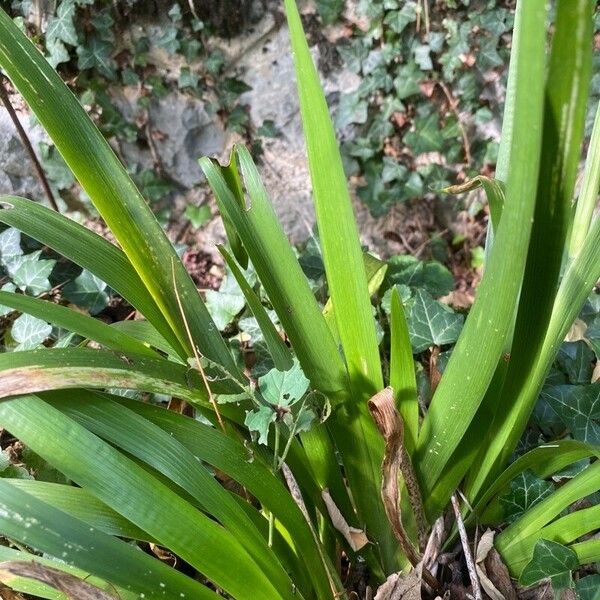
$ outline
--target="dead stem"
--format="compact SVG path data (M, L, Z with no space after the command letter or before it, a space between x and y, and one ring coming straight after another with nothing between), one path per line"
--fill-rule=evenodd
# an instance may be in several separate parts
M454 512L464 554L469 576L473 589L475 600L482 600L482 592L471 550L469 546L469 542L465 526L462 517L459 504L455 494L452 494L451 501Z

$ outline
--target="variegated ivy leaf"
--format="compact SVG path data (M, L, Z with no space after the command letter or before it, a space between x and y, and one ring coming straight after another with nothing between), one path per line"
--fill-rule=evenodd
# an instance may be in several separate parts
M543 390L540 398L548 404L565 426L572 434L575 439L596 445L600 443L600 382L592 384L575 386L567 385L551 386Z
M20 244L21 234L16 228L9 228L0 233L0 264L6 267L17 257L23 254Z
M410 339L415 354L419 353L434 345L440 346L453 343L457 340L463 325L464 319L463 315L455 313L447 306L433 299L430 294L423 290L418 290L415 295L415 299L407 319Z
M245 298L241 290L234 277L228 269L219 291L208 290L205 297L206 301L206 305L218 329L222 332L243 309L246 303Z
M49 290L51 287L49 280L49 276L56 262L55 260L43 259L38 259L42 251L37 251L28 255L16 257L7 267L15 285L20 289L25 292L32 295L38 295Z
M578 600L600 600L600 575L596 574L580 578L577 582L575 586L577 597Z
M107 292L107 284L87 270L83 270L81 274L64 287L64 296L71 302L79 306L87 309L92 314L96 314L103 310L109 303L109 295Z
M510 490L499 497L499 501L504 510L504 518L507 523L513 522L529 509L551 494L554 488L553 483L537 478L531 471L526 470L510 482Z
M41 344L52 332L52 326L42 320L27 314L23 314L15 320L11 330L11 335L18 345L15 349L17 351L27 350L35 348Z
M536 544L531 561L526 565L521 574L519 581L520 584L526 586L532 585L542 580L560 576L578 568L579 564L576 553L570 548L558 543L548 540L540 539Z
M11 292L15 292L16 286L12 282L8 282L3 285L0 288L1 291ZM0 305L0 317L4 316L13 312L13 308Z

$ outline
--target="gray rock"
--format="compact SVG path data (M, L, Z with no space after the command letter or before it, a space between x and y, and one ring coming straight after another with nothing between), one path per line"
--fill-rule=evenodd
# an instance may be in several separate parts
M41 198L42 190L29 157L19 137L16 129L6 109L0 105L0 193L17 195L37 199ZM20 120L35 150L39 148L39 142L47 139L40 126L30 126L29 118L19 115Z
M150 131L154 138L154 143L164 169L177 182L187 189L202 181L203 176L197 161L203 155L221 155L225 144L225 133L220 123L206 113L200 100L177 93L160 99L150 106Z

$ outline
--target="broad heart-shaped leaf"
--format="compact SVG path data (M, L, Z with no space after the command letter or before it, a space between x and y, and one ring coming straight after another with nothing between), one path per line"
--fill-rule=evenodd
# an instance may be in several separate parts
M600 600L600 575L589 575L578 580L575 586L577 596L577 600Z
M87 270L83 270L81 274L63 288L64 294L67 299L78 306L85 308L92 314L96 314L105 308L108 304L109 300L109 296L106 290L107 286L102 280Z
M52 326L42 320L27 314L24 314L16 319L11 329L11 334L14 340L18 342L17 351L24 350L29 350L37 347L52 333Z
M443 296L451 292L454 287L454 279L449 270L440 263L436 261L423 262L411 256L397 256L389 259L386 280L391 284L401 284L411 287L424 289L434 297L438 297Z
M583 386L576 386L564 385L548 387L542 391L541 398L550 406L573 435L575 439L596 445L600 444L600 382Z
M0 264L6 266L15 258L23 254L20 244L20 240L21 232L14 228L10 227L1 233L0 234Z
M519 579L519 584L527 586L532 585L544 579L558 576L578 568L579 564L576 553L571 549L558 543L547 540L541 539L537 543L534 549L533 557L523 570Z
M266 401L275 406L290 406L301 399L308 389L309 381L305 376L298 361L294 358L294 363L291 369L287 371L281 371L273 369L263 376L259 378L258 383L260 392Z
M449 307L433 299L429 293L423 290L418 290L408 317L409 334L415 355L433 345L439 346L456 342L461 331L464 319L462 315L454 313Z
M553 484L537 477L530 470L526 470L518 475L510 484L510 490L499 497L499 500L504 509L504 518L506 522L510 523L514 521L530 508L546 497L551 494L554 488Z
M261 405L254 410L247 412L244 423L250 431L258 433L257 443L266 445L268 442L268 435L270 424L276 421L276 412L270 407Z
M7 266L14 282L21 290L33 295L37 295L49 290L51 286L48 278L56 262L55 260L39 259L41 251L37 251L28 255L17 257Z
M242 310L247 302L236 280L228 268L224 280L219 291L209 290L206 293L206 304L207 308L219 330L224 330Z

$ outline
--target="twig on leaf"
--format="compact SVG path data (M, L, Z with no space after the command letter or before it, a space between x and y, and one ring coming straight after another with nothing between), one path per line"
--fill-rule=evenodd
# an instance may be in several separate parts
M193 351L196 367L201 376L208 395L209 400L212 405L218 420L220 426L223 432L225 432L225 426L219 411L217 403L212 392L204 370L201 363L198 349L194 342L185 314L183 307L177 288L177 283L175 273L175 263L172 257L171 265L173 284L175 294L180 313L184 324L187 336Z

